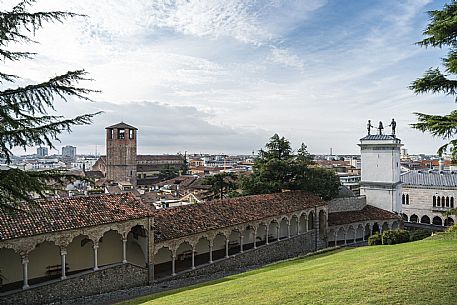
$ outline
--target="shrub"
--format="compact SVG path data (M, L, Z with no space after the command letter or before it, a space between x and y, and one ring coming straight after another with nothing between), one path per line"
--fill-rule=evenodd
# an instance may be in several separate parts
M415 230L410 233L410 241L416 241L421 240L428 237L432 235L432 231L425 229L417 229L419 230Z
M388 230L383 233L382 238L382 243L385 244L390 245L408 242L410 241L410 235L408 231L404 230Z
M448 232L457 232L457 224L454 224L454 225L448 228L447 231Z
M382 243L382 235L378 233L376 233L368 238L368 245L381 245Z

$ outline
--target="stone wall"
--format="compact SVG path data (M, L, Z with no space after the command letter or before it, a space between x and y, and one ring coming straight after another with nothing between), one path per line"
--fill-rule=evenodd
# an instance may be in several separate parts
M51 302L62 302L68 299L109 292L111 291L145 285L147 284L148 274L147 269L129 264L122 264L99 269L98 271L71 276L64 280L60 280L53 282L48 282L41 286L34 287L30 289L7 295L0 296L0 303L3 305L18 305L25 304L29 305L50 303Z
M360 196L358 197L336 198L329 201L328 202L328 213L342 212L347 211L361 210L366 204L366 197L364 196Z
M316 241L316 235L314 231L309 231L309 232L276 242L240 253L227 259L222 259L211 264L200 266L197 269L179 274L176 277L155 281L165 286L167 282L187 278L193 278L220 272L227 272L233 270L254 266L260 266L277 261L295 257L320 249L324 248L326 246L326 242L319 239ZM316 243L317 241L317 249L316 248Z

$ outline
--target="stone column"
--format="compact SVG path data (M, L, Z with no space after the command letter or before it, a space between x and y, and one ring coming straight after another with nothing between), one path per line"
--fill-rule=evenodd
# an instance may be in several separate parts
M257 247L256 242L256 239L257 235L255 230L253 233L253 235L254 243L253 241L254 249L258 248Z
M337 241L338 236L337 231L335 231L334 236L335 244L335 248L337 245L337 243L338 239Z
M176 275L175 268L175 262L176 256L174 253L172 256L172 276L175 276Z
M287 226L288 238L292 237L291 236L290 231L290 222L288 222Z
M192 269L195 269L195 251L196 250L192 249Z
M213 256L212 254L213 250L213 246L210 242L209 249L209 262L210 264L213 263Z
M347 245L347 236L345 231L344 236L344 245Z
M267 225L266 228L266 245L270 244L269 243L268 238L269 240L268 236L269 238L269 225Z
M243 253L243 243L244 237L240 232L240 253Z
M93 270L95 271L99 269L98 266L98 244L93 243L95 244L93 245L94 259L94 265Z
M29 260L27 255L23 255L25 256L22 256L23 274L23 289L27 289L29 288L28 279L28 266Z
M128 241L127 237L125 237L122 239L123 247L123 258L122 263L125 264L127 263L127 239Z
M61 278L62 280L66 278L66 257L67 253L66 249L61 249L60 253L61 255Z
M226 246L225 244L226 249L226 253L225 257L228 258L229 256L229 239L226 239Z
M278 222L277 226L277 230L276 228L277 234L277 241L279 241L280 237L279 239L280 227Z

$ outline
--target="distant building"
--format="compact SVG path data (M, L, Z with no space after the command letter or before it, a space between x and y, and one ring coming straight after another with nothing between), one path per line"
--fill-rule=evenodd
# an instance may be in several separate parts
M37 150L37 156L42 157L48 156L48 148L46 147L38 147Z
M76 157L76 147L68 145L64 147L62 147L62 155L65 159L66 158L74 160Z

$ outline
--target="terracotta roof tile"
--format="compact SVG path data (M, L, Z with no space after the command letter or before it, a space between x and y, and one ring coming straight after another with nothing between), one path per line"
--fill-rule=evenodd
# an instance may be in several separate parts
M250 221L263 219L269 217L285 214L327 204L317 196L304 192L296 191L282 193L248 196L222 200L218 200L183 206L158 210L153 212L155 227L155 240L160 241L167 240L212 230L245 223Z
M354 211L347 211L341 212L329 213L328 218L328 225L333 226L371 220L380 220L401 219L401 217L394 213L375 207L370 205L366 205L363 209Z
M146 217L150 214L149 210L138 200L131 194L122 194L118 195L100 195L94 196L74 197L44 201L39 201L35 204L29 204L23 207L23 211L15 211L0 207L0 241L10 239L73 229Z

